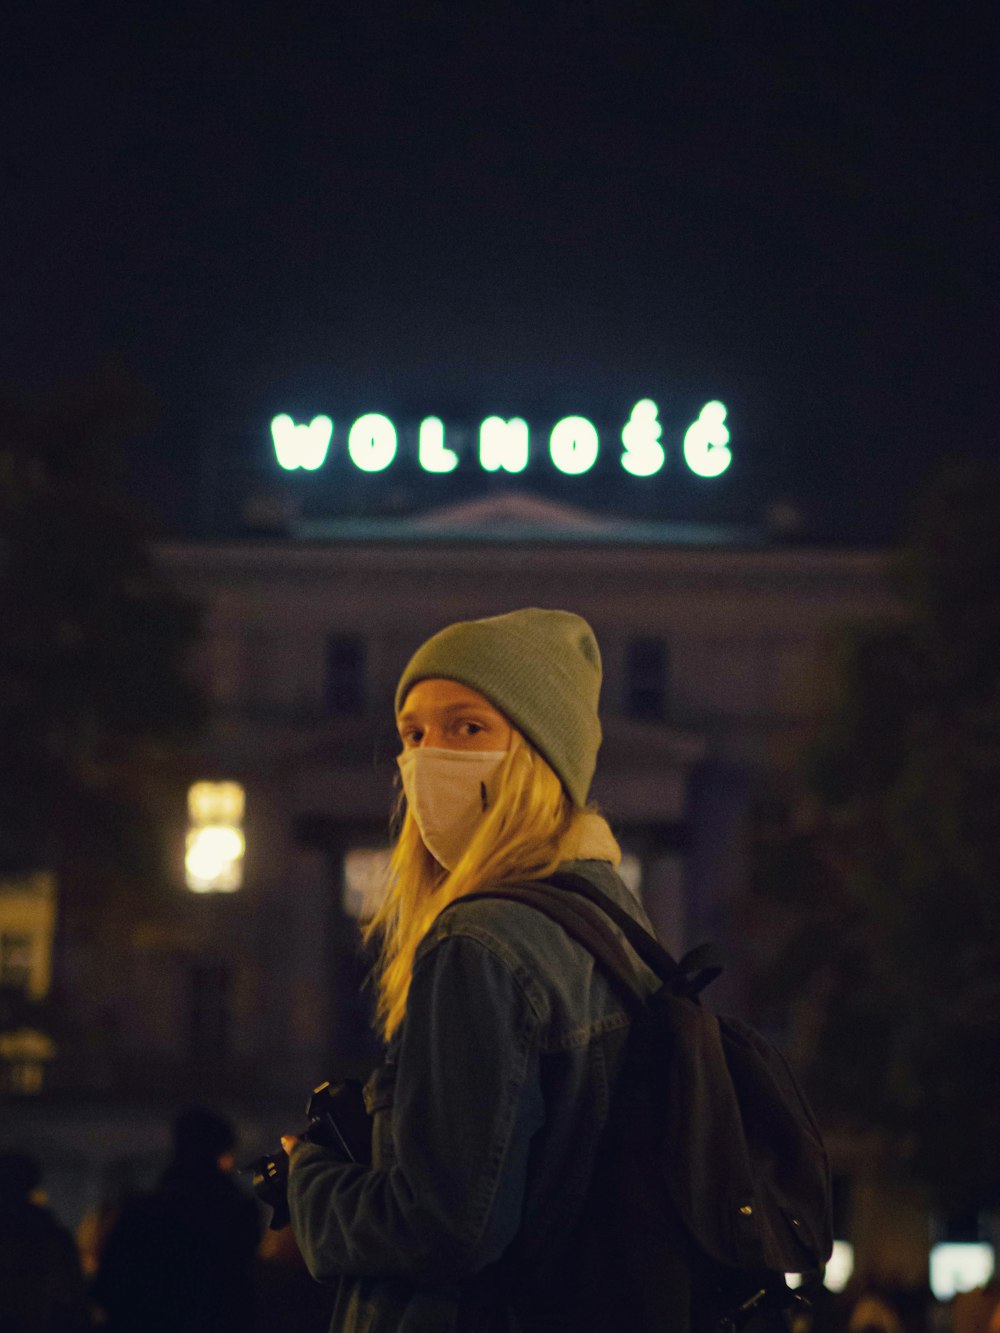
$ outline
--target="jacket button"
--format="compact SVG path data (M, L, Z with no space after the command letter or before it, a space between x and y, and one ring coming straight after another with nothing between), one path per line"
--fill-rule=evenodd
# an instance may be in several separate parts
M739 1212L743 1215L747 1216L752 1215L753 1211L752 1205L745 1204L739 1207Z

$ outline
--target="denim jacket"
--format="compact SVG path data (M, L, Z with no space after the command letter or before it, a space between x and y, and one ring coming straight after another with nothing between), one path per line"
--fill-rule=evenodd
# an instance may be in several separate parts
M512 1250L540 1268L574 1223L586 1192L630 1024L624 1005L586 951L544 915L523 904L499 900L459 901L434 925L418 951L404 1021L364 1092L373 1123L373 1164L346 1163L330 1149L301 1142L293 1151L289 1196L293 1227L309 1268L317 1281L337 1284L332 1329L353 1333L460 1333L513 1333L519 1326L505 1294L503 1256ZM643 911L607 862L588 860L562 867L587 876L647 926ZM651 990L656 980L636 959L637 969Z

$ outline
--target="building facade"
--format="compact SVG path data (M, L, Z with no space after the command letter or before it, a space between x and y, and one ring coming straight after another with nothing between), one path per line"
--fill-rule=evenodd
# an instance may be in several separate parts
M191 779L238 782L245 793L245 880L237 893L199 895L240 922L279 923L261 943L271 952L257 976L284 980L266 995L241 976L240 954L219 940L218 957L189 989L230 996L231 1029L216 1036L235 1055L250 1057L261 1033L273 1044L276 1081L328 1073L363 1056L364 1007L355 998L356 919L377 878L395 793L395 737L391 704L396 680L411 651L431 633L451 620L496 614L520 605L565 606L582 613L595 628L604 658L604 738L593 795L609 816L627 854L626 870L666 942L678 951L708 934L727 941L727 905L745 884L743 822L752 797L794 764L828 708L838 647L846 627L893 614L881 554L790 549L703 548L630 539L627 530L542 527L532 510L533 536L516 524L510 507L486 503L451 526L447 521L394 539L165 546L161 554L179 586L196 596L207 611L198 669L212 703L213 729ZM252 1016L252 1040L242 1036L241 1017Z
M37 1055L34 1071L8 1077L8 1108L60 1170L67 1212L78 1214L112 1189L138 1181L163 1148L168 1112L191 1100L208 1101L236 1115L249 1150L295 1123L310 1087L324 1078L363 1073L376 1057L358 924L378 890L396 792L392 694L401 669L417 645L444 624L532 605L573 609L593 624L604 659L603 742L593 794L624 846L626 877L675 953L707 937L718 940L733 962L712 1000L739 1004L742 944L731 909L746 887L746 819L756 798L789 775L829 708L840 644L847 629L894 616L884 553L680 539L668 528L599 519L528 497L500 497L383 528L348 523L332 534L166 542L158 556L178 587L203 606L203 634L195 666L211 704L211 729L177 781L177 801L164 815L173 898L134 905L111 937L63 942L63 995L72 994L77 1046ZM0 897L0 956L44 987L48 975L23 924L30 917L51 934L51 922L23 889ZM228 826L229 877L218 882L193 851ZM184 797L206 782L229 803L226 820Z

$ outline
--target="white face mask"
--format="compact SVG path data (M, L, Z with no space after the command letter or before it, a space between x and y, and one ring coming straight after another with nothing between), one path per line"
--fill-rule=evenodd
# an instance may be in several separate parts
M462 751L428 747L404 750L397 758L406 799L428 851L446 870L452 870L468 846L494 794L493 780L508 751Z

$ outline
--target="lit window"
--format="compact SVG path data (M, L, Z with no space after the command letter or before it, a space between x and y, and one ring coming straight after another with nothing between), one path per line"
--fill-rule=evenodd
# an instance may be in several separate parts
M54 877L45 871L21 879L0 881L0 986L21 991L34 1000L41 1000L47 993L51 984L52 947L55 925L56 889Z
M843 1291L853 1274L854 1268L854 1246L848 1242L843 1240L834 1240L831 1255L826 1265L824 1275L824 1284L828 1290L835 1292Z
M640 721L664 721L667 715L668 651L666 641L658 638L637 638L629 642L626 653L624 710L627 716Z
M242 886L245 843L242 827L246 794L242 786L234 782L198 782L189 789L188 798L189 826L187 835L185 864L187 887L195 892L234 891Z
M354 848L345 855L343 863L343 904L345 912L352 917L362 920L371 919L383 900L387 889L390 852L388 848Z
M995 1263L993 1246L987 1243L970 1242L966 1243L944 1243L933 1246L930 1256L930 1285L936 1299L943 1302L952 1299L958 1292L967 1292L986 1285L993 1276Z
M636 899L641 902L642 876L642 859L634 853L625 851L616 870L619 876Z
M46 1064L54 1058L57 1053L55 1043L47 1034L32 1028L25 1027L12 1031L0 1033L0 1092L18 1095L36 1095L42 1091Z
M842 1292L853 1274L854 1262L853 1245L841 1240L834 1240L833 1249L824 1271L823 1282L827 1289L834 1292ZM802 1273L797 1272L784 1274L788 1288L797 1289L802 1285L803 1277Z
M34 941L31 935L22 933L4 932L0 934L0 986L23 991L28 991L31 981L34 950Z

